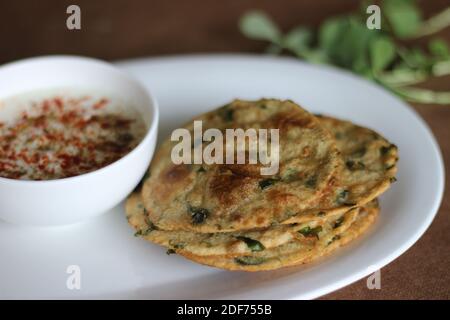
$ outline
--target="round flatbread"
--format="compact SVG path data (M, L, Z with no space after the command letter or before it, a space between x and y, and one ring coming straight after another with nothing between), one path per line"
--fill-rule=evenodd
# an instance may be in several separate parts
M344 168L336 180L333 188L328 189L329 193L324 195L320 202L308 210L299 210L296 214L282 222L288 224L311 220L320 212L320 215L335 214L346 211L351 207L362 206L379 196L389 188L392 183L396 181L395 175L397 171L398 151L396 146L374 131L354 124L350 122L329 117L319 116L320 124L333 135L335 139L344 163Z
M264 250L277 247L295 239L302 240L309 243L312 239L324 235L331 230L336 228L348 226L353 222L357 215L359 209L351 210L343 215L328 217L328 220L322 219L318 219L304 223L292 225L279 225L263 229L243 232L223 233L196 233L188 231L170 231L158 230L148 217L148 213L144 207L139 193L134 193L127 198L126 209L127 219L129 223L136 231L136 236L139 236L146 240L166 247L169 249L179 253L190 254L201 256L232 256L245 255Z
M379 212L378 204L372 202L371 205L361 209L355 221L347 228L337 228L315 241L307 243L303 241L293 240L281 246L271 249L245 256L231 258L227 257L211 257L180 253L187 258L195 262L206 265L223 269L235 271L263 271L309 263L333 252L340 247L355 239L365 232L374 222Z
M169 139L160 147L153 160L149 172L150 176L143 184L142 197L150 219L161 230L182 230L207 233L226 232L248 229L267 227L277 221L282 221L300 211L316 207L325 194L329 193L338 174L342 169L343 164L333 139L327 130L323 129L317 118L291 101L265 100L249 101L236 100L225 106L196 118L202 121L203 131L210 128L215 128L226 134L226 129L279 129L279 169L274 175L263 175L261 169L266 166L259 164L232 164L204 164L198 165L174 164L171 157L173 147L179 143ZM210 142L200 141L192 142L191 154L201 146L205 149ZM194 124L191 122L184 127L193 136ZM249 154L248 143L245 150ZM232 153L236 160L235 149Z

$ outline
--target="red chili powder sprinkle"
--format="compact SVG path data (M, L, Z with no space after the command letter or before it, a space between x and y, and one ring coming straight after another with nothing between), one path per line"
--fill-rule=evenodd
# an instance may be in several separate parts
M103 167L119 159L129 152L138 144L141 137L132 130L132 125L135 120L111 113L99 113L98 110L103 109L109 104L109 100L105 98L95 101L86 108L87 97L76 99L65 99L61 97L54 97L34 104L32 114L24 112L18 120L11 124L0 123L0 177L15 179L38 180L49 180L70 177L93 171ZM84 106L80 107L82 101Z

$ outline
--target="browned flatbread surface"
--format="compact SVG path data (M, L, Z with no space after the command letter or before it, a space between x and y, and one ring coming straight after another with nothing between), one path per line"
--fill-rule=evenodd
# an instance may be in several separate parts
M126 210L128 222L136 231L136 236L139 236L146 240L163 246L178 253L191 254L201 256L232 256L247 255L257 251L269 249L277 247L295 239L304 241L307 243L311 242L316 236L324 234L337 225L348 225L354 221L359 209L350 210L346 213L342 215L329 216L325 219L320 218L303 223L288 225L279 225L266 228L224 233L197 233L190 231L173 231L159 230L149 219L147 210L144 207L139 193L134 193L127 199L126 206ZM301 234L308 230L308 238Z
M256 101L236 100L225 106L199 116L184 126L184 130L194 136L194 121L202 121L203 132L213 128L225 136L228 129L278 129L280 141L279 171L267 177L261 173L262 164L174 164L171 155L178 142L167 139L157 151L141 188L129 196L126 205L127 220L139 236L148 241L160 245L197 263L228 270L255 271L272 270L311 262L334 251L363 234L374 222L379 212L377 197L387 190L394 181L397 169L398 151L397 147L375 131L347 121L325 116L314 116L291 101L264 99ZM208 147L204 138L194 140L187 150L192 156L199 146ZM247 143L245 151L249 153Z
M339 228L334 229L314 241L306 242L299 240L293 240L285 244L275 248L251 254L246 256L233 258L225 257L203 256L181 253L185 257L195 262L206 265L223 269L234 271L266 271L309 263L318 259L335 251L340 247L359 237L362 234L374 223L379 212L378 204L373 203L368 206L358 209L358 215L353 223L348 226L345 225Z
M344 212L350 207L363 206L383 193L396 181L395 176L397 171L398 151L397 147L379 134L370 129L356 125L351 122L330 117L319 116L320 124L333 135L345 166L336 179L334 187L329 189L329 193L324 195L316 207L308 210L301 210L295 215L282 222L287 224L296 223L313 219L319 211L323 215Z
M278 173L272 176L260 175L261 164L219 164L203 165L174 164L171 158L172 149L179 142L173 142L169 139L164 142L154 157L149 171L151 176L144 182L142 193L143 201L152 222L162 230L183 230L199 232L225 232L270 226L274 221L281 221L298 211L314 207L328 190L342 166L342 161L335 143L328 131L322 128L317 118L291 101L267 100L249 101L236 100L225 106L194 119L203 121L203 130L214 128L222 131L235 128L246 129L278 129L280 145L279 161L280 165ZM191 122L184 128L193 132L193 123Z

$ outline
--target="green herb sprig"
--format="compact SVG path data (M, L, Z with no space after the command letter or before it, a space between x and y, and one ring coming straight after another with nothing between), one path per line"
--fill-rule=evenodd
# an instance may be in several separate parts
M252 11L245 14L241 19L239 24L241 32L251 39L268 41L270 44L266 51L273 54L279 54L284 50L292 53L299 58L314 63L329 64L344 68L380 84L401 97L412 102L442 104L450 104L450 92L438 92L413 86L425 81L431 77L438 77L450 74L450 49L448 44L440 38L430 38L427 50L416 47L404 46L404 40L412 39L432 35L450 25L450 7L424 21L419 8L414 0L385 0L379 1L381 9L381 29L369 29L366 25L366 19L370 16L366 12L367 2L363 1L360 12L343 16L333 17L324 21L316 31L304 26L295 27L284 35L274 22L264 13L260 11Z

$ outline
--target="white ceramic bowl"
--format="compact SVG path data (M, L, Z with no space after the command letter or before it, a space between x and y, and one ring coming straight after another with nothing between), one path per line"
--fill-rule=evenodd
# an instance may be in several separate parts
M156 101L138 82L108 63L93 59L73 56L47 56L18 61L0 67L0 100L18 94L43 89L80 87L98 89L111 93L134 106L143 118L148 130L140 144L127 155L115 162L101 169L79 176L55 180L41 181L29 181L0 178L0 218L13 223L31 225L59 225L76 223L107 211L121 202L135 187L139 182L149 164L155 148L159 113Z

